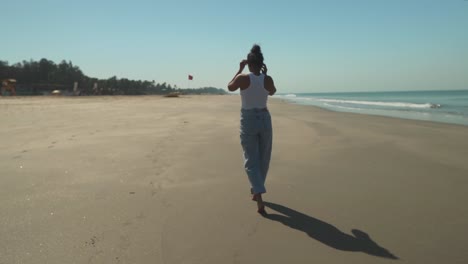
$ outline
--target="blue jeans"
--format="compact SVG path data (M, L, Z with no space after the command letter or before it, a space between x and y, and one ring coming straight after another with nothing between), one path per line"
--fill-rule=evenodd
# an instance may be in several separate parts
M253 194L266 193L265 180L268 172L272 148L272 129L271 116L267 109L241 109L240 132L240 136L244 159L244 167L250 182Z

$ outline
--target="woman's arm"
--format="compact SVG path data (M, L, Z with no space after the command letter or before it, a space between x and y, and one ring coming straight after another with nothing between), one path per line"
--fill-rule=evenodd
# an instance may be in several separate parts
M270 96L274 95L276 92L277 91L273 80L271 76L265 76L265 88L269 93Z
M240 88L242 81L242 76L241 74L247 63L247 60L243 60L240 62L240 66L238 71L228 85L228 90L232 92L235 91Z
M274 95L276 92L276 88L273 81L272 77L267 75L267 69L268 71L266 64L263 64L262 69L261 69L263 74L265 75L265 80L264 84L265 88L269 93L270 96Z

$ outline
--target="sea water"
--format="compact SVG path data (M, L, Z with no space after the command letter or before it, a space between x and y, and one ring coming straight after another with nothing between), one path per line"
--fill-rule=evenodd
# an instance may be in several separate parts
M468 90L447 90L445 91L409 91L387 92L361 92L339 93L311 93L281 94L274 96L298 104L313 105L335 111L339 111L386 116L409 119L413 119L456 124L464 125L468 125Z

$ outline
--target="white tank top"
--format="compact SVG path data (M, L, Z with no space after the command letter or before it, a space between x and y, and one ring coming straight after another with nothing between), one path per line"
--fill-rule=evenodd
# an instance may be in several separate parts
M258 76L250 72L249 76L250 80L250 84L248 88L240 91L242 102L242 109L250 109L257 108L261 109L267 107L267 101L269 93L264 87L264 81L265 75L261 74Z

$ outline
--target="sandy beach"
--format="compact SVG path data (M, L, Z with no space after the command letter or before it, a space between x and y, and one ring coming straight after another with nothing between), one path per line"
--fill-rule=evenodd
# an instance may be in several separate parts
M152 96L130 97L30 97L0 98L0 264L27 263L299 263L468 263L468 205L468 127L411 120L332 112L309 106L292 105L277 99L270 100L269 106L273 121L274 139L271 165L267 183L268 217L263 217L256 213L256 204L250 200L249 185L244 171L239 135L239 119L240 97L233 96L187 96L172 98Z

